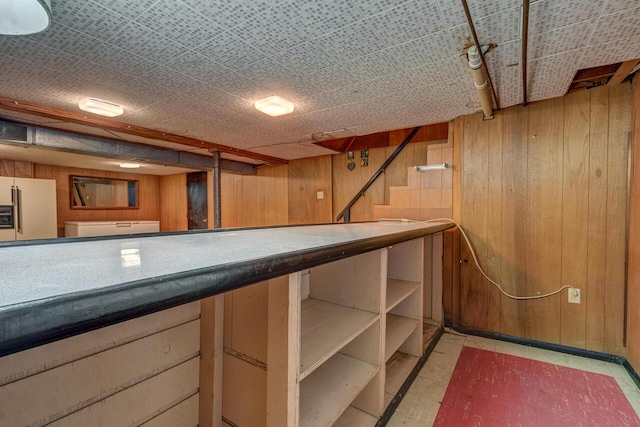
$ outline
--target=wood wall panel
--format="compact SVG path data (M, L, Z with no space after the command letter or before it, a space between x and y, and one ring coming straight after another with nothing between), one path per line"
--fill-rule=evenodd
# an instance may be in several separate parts
M274 225L283 225L288 223L288 165L281 166L260 167L256 175L243 175L226 173L222 174L221 192L222 204L222 227L240 227Z
M500 257L501 263L499 280L505 291L513 295L524 295L526 291L526 273L523 262L526 258L527 251L526 240L526 213L528 197L527 190L527 181L528 177L527 164L528 115L525 107L517 106L502 110L502 186L502 198L501 225L502 243ZM507 297L503 295L501 301L501 331L506 334L517 336L526 336L526 321L525 304Z
M542 294L558 289L561 285L561 258L562 204L563 118L564 103L562 98L555 98L550 100L534 103L529 106L528 177L528 200L526 221L527 233L527 255L526 264L527 280L526 289L528 295ZM526 301L527 335L532 338L548 342L559 342L560 328L547 328L547 324L560 324L560 295L542 299Z
M587 281L589 198L584 196L589 193L589 185L590 113L590 103L591 93L585 90L576 92L564 97L564 138L563 171L562 242L572 242L573 246L562 244L562 264L561 283L569 283L581 288ZM586 346L586 292L585 301L580 304L570 304L566 298L561 298L561 332L560 342L565 345L582 348Z
M332 171L332 156L324 156L324 157L291 161L288 166L288 224L319 223L332 222L332 183L331 179ZM317 191L321 191L325 194L323 199L317 199Z
M632 128L633 138L631 186L629 218L629 250L628 281L628 301L627 334L628 351L627 357L637 373L640 368L640 239L632 237L640 235L640 91L637 86L638 80L637 74L634 81L633 100L633 121Z
M469 233L484 268L501 283L507 292L521 296L548 293L568 284L582 289L582 305L567 304L567 291L552 297L524 302L490 294L496 290L479 278L470 262L463 264L460 298L460 323L464 326L583 348L623 355L625 234L627 210L627 164L630 123L630 86L626 84L575 93L569 96L500 110L492 123L483 122L478 114L454 121L454 141L461 141L462 179L460 193L454 191L454 210L459 196L462 224ZM500 320L493 317L495 311L500 311ZM463 259L469 259L463 244Z
M605 327L605 353L624 354L623 336L624 320L626 242L627 224L628 155L631 120L630 84L612 86L609 93L610 101L608 158L607 223L606 256Z
M464 132L462 142L464 148L462 152L462 172L463 202L461 214L462 223L478 257L483 260L487 260L487 221L489 204L488 195L488 169L490 130L489 121L482 120L481 115L477 114L463 117ZM488 287L479 271L475 268L464 268L462 279L465 285L461 290L461 314L463 324L471 328L487 330L488 294ZM463 245L462 255L466 265L473 265L472 256L467 245Z
M169 175L160 177L160 210L161 214L160 221L161 231L184 231L188 230L187 202L187 189L186 174L180 174Z

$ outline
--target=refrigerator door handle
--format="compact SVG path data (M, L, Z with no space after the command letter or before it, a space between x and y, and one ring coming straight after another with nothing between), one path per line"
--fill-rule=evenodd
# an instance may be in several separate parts
M15 192L16 194L16 191L15 187L13 184L11 187L11 203L14 207L16 203L15 198L16 200Z
M19 233L23 233L22 226L22 222L21 201L21 195L22 191L20 190L18 186L15 187L16 191L16 207L17 213L16 211L17 223L17 232Z

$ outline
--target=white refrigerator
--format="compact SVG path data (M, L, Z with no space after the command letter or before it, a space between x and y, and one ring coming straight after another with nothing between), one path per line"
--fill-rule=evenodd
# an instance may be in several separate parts
M56 180L4 177L0 177L0 241L6 241L40 239L57 237Z

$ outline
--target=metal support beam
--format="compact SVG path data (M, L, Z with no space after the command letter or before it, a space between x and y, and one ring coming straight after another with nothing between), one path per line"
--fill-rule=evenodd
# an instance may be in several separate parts
M214 228L221 228L221 160L220 155L222 154L218 151L216 151L212 153L213 155L213 198L214 220Z

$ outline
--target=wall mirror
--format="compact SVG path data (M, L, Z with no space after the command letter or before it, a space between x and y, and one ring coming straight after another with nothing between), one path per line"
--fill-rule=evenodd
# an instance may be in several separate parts
M71 206L72 209L133 209L138 208L138 181L121 179L78 176L70 176Z

